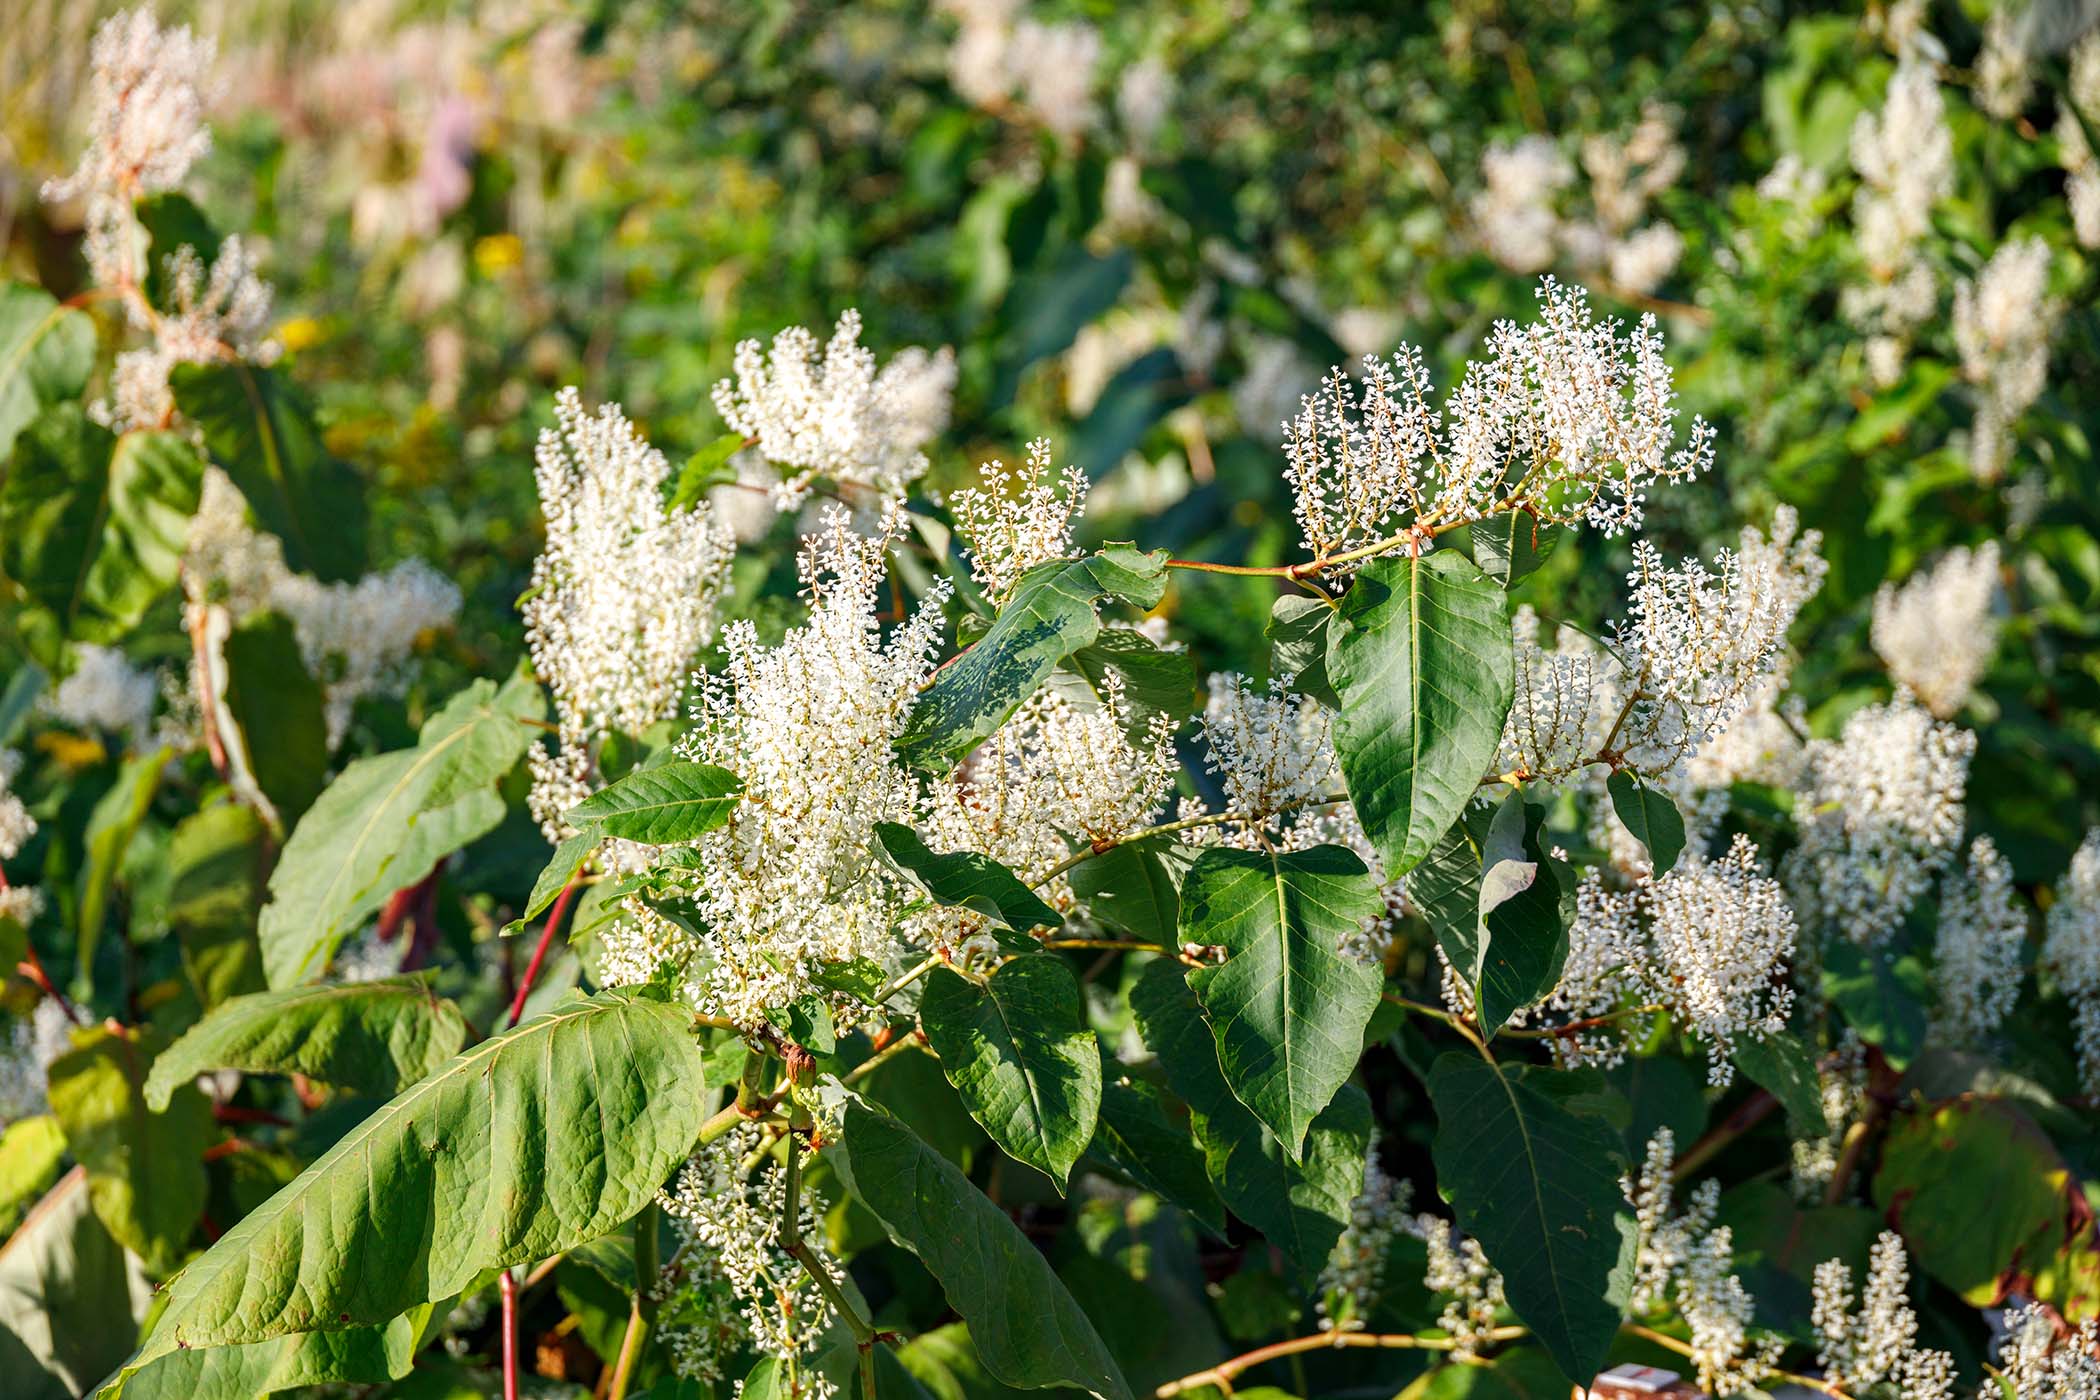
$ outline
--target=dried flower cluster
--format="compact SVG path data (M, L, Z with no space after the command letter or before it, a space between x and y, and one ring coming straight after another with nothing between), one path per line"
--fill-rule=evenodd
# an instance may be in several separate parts
M1889 704L1866 707L1849 717L1836 740L1811 741L1794 806L1802 843L1785 859L1782 874L1807 927L1815 934L1834 933L1868 947L1885 941L1957 850L1963 829L1968 766L1975 749L1975 735L1935 719L1907 693L1901 691Z
M768 353L755 339L738 344L733 358L734 377L715 384L712 398L725 423L754 442L758 454L783 473L773 490L777 506L785 511L801 503L818 476L886 498L898 496L927 469L923 448L946 428L956 375L953 352L945 348L934 354L915 347L899 353L878 371L875 353L859 344L862 323L857 310L842 312L830 342L820 349L814 334L799 326L779 331Z
M1640 527L1646 491L1656 484L1690 480L1711 464L1713 429L1695 418L1687 446L1675 448L1677 411L1673 381L1652 316L1625 334L1617 321L1591 319L1585 293L1546 279L1539 286L1540 318L1526 325L1502 320L1491 330L1484 359L1472 361L1440 412L1430 404L1430 378L1421 350L1403 346L1390 363L1367 355L1360 384L1334 369L1286 428L1286 473L1305 545L1331 578L1354 571L1348 557L1404 528L1428 530L1521 508L1543 522L1586 523L1611 535Z
M1930 570L1915 575L1900 588L1884 583L1875 599L1870 640L1896 682L1910 690L1937 718L1949 718L1960 710L1995 654L2000 624L1991 609L1998 592L2000 562L1997 542L1988 542L1974 550L1955 548Z
M273 288L258 275L255 262L240 237L231 235L222 243L208 270L196 250L184 244L166 259L168 306L157 313L136 297L126 302L132 324L151 338L145 344L119 353L114 367L110 400L93 407L93 414L116 432L168 426L176 417L169 376L175 365L240 361L267 365L276 359L280 348L268 335Z
M706 504L672 510L664 502L664 485L672 470L665 456L647 443L615 404L589 415L572 388L556 397L557 424L540 436L535 476L546 525L546 544L535 565L532 589L522 608L534 670L553 694L558 722L558 746L541 746L533 752L532 812L552 841L570 834L564 813L590 793L594 780L592 743L615 732L634 736L677 714L693 657L713 636L717 603L735 547Z

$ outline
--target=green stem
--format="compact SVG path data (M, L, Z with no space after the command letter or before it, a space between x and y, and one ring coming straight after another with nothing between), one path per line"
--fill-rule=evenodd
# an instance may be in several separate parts
M635 1217L633 1247L637 1281L628 1321L607 1393L607 1400L624 1400L631 1382L633 1369L653 1320L655 1308L652 1292L658 1270L657 1232L658 1208L653 1200Z

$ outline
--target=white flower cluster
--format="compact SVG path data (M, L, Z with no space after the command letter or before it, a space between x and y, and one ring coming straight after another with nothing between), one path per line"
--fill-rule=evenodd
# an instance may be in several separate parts
M684 757L721 766L742 779L745 793L725 825L701 837L686 892L698 913L705 966L692 968L689 992L701 1009L749 1026L815 988L809 974L818 963L881 956L906 893L875 859L875 823L909 822L917 806L917 784L892 751L933 664L946 588L931 589L914 615L885 641L878 620L888 543L900 523L891 515L875 539L854 534L843 509L829 508L821 531L806 539L799 565L810 615L768 650L748 621L734 623L723 633L724 670L707 678L692 713L697 726L679 742ZM608 936L608 980L635 981L650 977L669 931L635 918Z
M1350 1216L1321 1271L1314 1290L1321 1332L1363 1330L1384 1282L1387 1255L1393 1238L1402 1231L1414 1232L1405 1216L1412 1197L1412 1183L1394 1180L1383 1171L1375 1140L1367 1152L1363 1187L1350 1206Z
M38 824L12 786L23 765L23 757L18 750L0 748L0 860L11 860L37 831Z
M2016 421L2039 397L2046 386L2050 341L2061 306L2048 295L2049 247L2038 236L2001 244L1974 282L1964 279L1956 288L1953 329L1965 377L1977 387L1979 400L1970 440L1970 468L1979 481L1994 482L2002 477L2011 455L2011 430Z
M1587 871L1578 887L1576 916L1561 984L1543 1006L1571 1021L1588 1020L1628 1006L1653 1005L1669 1008L1708 1047L1709 1081L1717 1086L1733 1082L1732 1052L1739 1039L1760 1039L1784 1030L1793 995L1784 974L1797 934L1793 912L1777 882L1764 873L1754 843L1740 833L1722 859L1709 861L1689 849L1666 875L1622 890L1609 889L1598 871ZM1553 1038L1565 1062L1615 1064L1625 1057L1629 1032L1623 1021Z
M113 14L97 28L92 44L89 94L89 142L73 174L45 185L42 192L47 201L85 200L88 236L86 250L94 280L105 286L126 285L138 279L141 238L131 209L135 199L177 188L193 163L209 151L212 142L204 118L216 49L212 39L194 34L186 24L162 28L148 7Z
M1806 729L1805 710L1798 697L1783 696L1783 668L1756 688L1744 709L1716 737L1700 747L1687 765L1687 774L1695 790L1719 790L1741 781L1790 790L1798 779L1806 750L1800 736Z
M1498 1313L1507 1306L1504 1278L1487 1259L1478 1241L1464 1236L1451 1223L1427 1211L1409 1220L1402 1218L1398 1227L1424 1241L1428 1252L1423 1284L1430 1292L1448 1295L1437 1324L1451 1338L1450 1358L1460 1362L1477 1360L1496 1323Z
M2001 7L1993 10L1984 25L1983 43L1974 66L1974 88L1979 105L1989 114L2004 121L2020 117L2034 88L2029 56L2019 34L2019 15L2014 9Z
M1938 301L1933 271L1919 248L1931 230L1931 210L1953 190L1953 148L1936 73L1929 62L1910 56L1899 65L1889 83L1882 111L1860 113L1851 132L1850 155L1861 182L1852 203L1855 235L1870 281L1847 289L1842 308L1850 321L1869 332L1868 359L1876 379L1886 386L1899 376L1909 336L1932 317Z
M287 568L279 539L249 525L245 502L234 483L216 467L207 468L198 512L192 517L182 569L184 589L194 616L220 615L222 625L207 628L216 649L235 622L255 613L275 610L291 621L305 666L324 689L329 746L340 742L358 699L401 693L408 680L406 660L424 634L450 625L463 602L458 587L427 563L411 559L353 582L325 583Z
M1651 104L1625 138L1601 133L1585 136L1580 149L1592 216L1563 218L1558 209L1564 191L1574 183L1575 171L1551 137L1535 134L1490 146L1482 158L1483 189L1470 203L1473 222L1489 255L1510 270L1526 274L1544 271L1563 255L1579 271L1604 273L1618 289L1638 294L1652 293L1676 267L1684 247L1681 233L1665 221L1644 222L1651 200L1674 185L1685 165L1685 152L1675 139L1673 115Z
M1206 708L1200 724L1209 753L1205 769L1220 776L1228 813L1250 827L1266 828L1278 817L1342 790L1332 735L1332 713L1314 697L1290 692L1280 678L1273 679L1265 692L1248 677L1234 673L1215 673L1209 678Z
M71 1023L62 1005L53 998L43 997L28 1018L10 1018L4 1040L0 1040L0 1128L21 1119L48 1112L48 1065L71 1048Z
M733 376L714 385L713 400L727 426L751 439L764 460L786 471L773 490L782 511L799 505L818 476L889 497L900 496L929 465L922 449L946 428L957 371L951 349L930 353L915 346L899 353L878 371L875 353L859 344L861 317L851 309L842 313L829 343L820 349L813 332L793 326L775 335L769 354L756 339L739 343L733 357Z
M1042 126L1061 137L1072 138L1095 126L1098 116L1091 95L1102 46L1100 34L1085 23L1046 24L1029 18L1014 20L1019 0L943 0L942 7L957 18L961 27L949 53L950 82L960 96L979 106L997 109L1015 101Z
M1909 689L1936 717L1947 719L1960 710L1996 653L2000 621L1992 614L2000 573L1999 548L1994 540L1973 550L1957 547L1930 570L1916 574L1900 588L1885 583L1875 596L1870 641L1896 683Z
M2100 248L2100 163L2087 136L2086 122L2100 121L2100 32L2094 32L2077 43L2070 52L2068 89L2059 100L2056 127L2060 163L2066 172L2066 200L2077 241L2085 248Z
M1716 743L1761 700L1768 708L1786 671L1786 636L1800 610L1819 588L1826 572L1819 531L1801 532L1796 511L1782 505L1776 512L1769 538L1746 526L1735 550L1721 550L1711 568L1689 559L1670 569L1647 541L1635 542L1629 617L1612 627L1610 651L1573 629L1562 629L1551 652L1539 645L1536 615L1521 609L1513 623L1515 692L1497 762L1502 769L1551 780L1611 757L1652 780L1667 783L1708 745ZM1737 742L1760 751L1778 742L1759 721L1759 732ZM1715 761L1706 770L1716 784L1730 774Z
M2003 1316L2006 1333L1997 1353L2003 1388L1996 1381L1986 1382L1977 1400L1998 1400L2008 1392L2019 1400L2091 1400L2100 1395L2100 1323L2088 1317L2062 1337L2048 1309L2031 1302L2019 1310L2007 1310Z
M1431 406L1429 373L1421 350L1403 346L1390 363L1367 355L1360 386L1335 368L1286 429L1286 471L1305 545L1331 577L1345 577L1352 565L1333 556L1362 549L1401 528L1451 526L1508 510L1527 509L1543 522L1586 523L1611 535L1640 526L1646 490L1657 483L1689 480L1712 464L1713 429L1695 418L1687 447L1673 450L1677 411L1672 375L1651 316L1623 335L1620 322L1592 320L1585 293L1548 279L1538 288L1541 316L1527 326L1500 320L1489 334L1486 359L1472 361L1440 412Z
M274 291L257 273L255 261L238 235L226 237L208 270L194 247L183 245L166 259L169 308L155 313L140 299L126 302L133 325L151 336L147 343L119 353L113 368L110 401L93 406L92 415L117 432L165 427L175 419L175 406L167 378L175 365L241 361L267 365L277 358L280 347L267 336Z
M2013 887L2012 867L1988 836L1978 836L1971 846L1965 870L1958 875L1951 871L1943 881L1935 948L1939 1000L1934 1032L1953 1044L1977 1044L1997 1029L2016 1002L2025 966L2027 917Z
M981 486L957 491L948 502L958 531L966 539L972 575L995 607L1003 605L1023 573L1035 566L1074 554L1073 523L1083 515L1090 484L1086 474L1070 464L1053 477L1049 440L1040 438L1029 442L1025 466L1015 473L995 459L980 466Z
M533 584L522 609L533 667L554 696L559 745L535 747L530 760L534 779L530 808L551 841L571 834L564 813L593 790L592 743L614 732L633 736L677 714L694 654L713 637L716 608L734 553L734 542L706 504L675 510L666 507L663 487L673 468L663 454L648 444L615 404L589 415L575 389L564 389L556 401L557 426L540 435L535 477L546 526L546 544L534 567Z
M2082 1078L2089 1091L2100 1092L2100 827L2088 832L2076 852L2047 912L2042 959L2055 978L2057 986L2072 1003Z
M1814 740L1808 745L1803 778L1794 802L1801 843L1784 861L1782 875L1812 933L1837 933L1863 946L1879 945L1896 929L1958 847L1966 817L1966 778L1976 742L1974 734L1937 720L1901 690L1890 703L1863 708L1847 719L1837 740Z
M1706 1180L1694 1190L1682 1213L1673 1213L1672 1165L1675 1158L1674 1134L1664 1127L1649 1141L1639 1174L1622 1180L1622 1189L1636 1213L1638 1242L1630 1307L1639 1316L1673 1308L1690 1329L1690 1358L1698 1368L1700 1388L1718 1397L1756 1393L1759 1383L1772 1374L1785 1347L1783 1338L1751 1333L1755 1302L1733 1270L1732 1231L1714 1223L1719 1210L1719 1182Z
M1795 1139L1791 1144L1791 1182L1796 1197L1805 1203L1822 1202L1836 1171L1842 1147L1852 1127L1864 1111L1869 1080L1865 1047L1855 1031L1847 1027L1834 1051L1817 1065L1820 1102L1827 1131L1819 1137Z
M1171 740L1172 720L1156 714L1146 726L1134 725L1122 675L1111 669L1098 697L1089 705L1050 688L1037 693L964 761L950 781L932 783L922 807L920 829L937 851L974 851L991 857L1031 882L1042 879L1081 843L1112 842L1152 823L1173 787L1179 763ZM964 907L929 910L907 925L913 939L965 960L996 955L984 917ZM1038 892L1054 906L1068 910L1074 901L1069 883L1060 875Z
M45 704L50 713L71 727L123 736L134 745L144 741L160 689L156 674L133 666L118 648L85 643L72 647L73 669L54 689Z
M698 1381L720 1380L722 1360L745 1347L779 1360L788 1369L784 1391L811 1400L830 1400L837 1392L836 1383L809 1364L816 1346L837 1314L783 1239L787 1182L785 1166L763 1158L754 1177L744 1165L762 1146L756 1125L740 1125L713 1143L702 1146L681 1170L672 1188L657 1197L683 1241L677 1256L658 1284L665 1338L679 1376ZM820 1247L823 1236L808 1197L799 1202L799 1232L836 1284L844 1281L843 1269ZM803 1150L790 1140L786 1151Z
M1852 1270L1840 1259L1824 1260L1814 1270L1811 1320L1819 1342L1818 1358L1829 1383L1856 1395L1885 1384L1909 1400L1952 1400L1954 1382L1953 1359L1945 1352L1917 1347L1917 1319L1908 1302L1908 1262L1899 1236L1884 1230L1873 1247L1865 1292L1855 1313ZM2029 1400L2033 1392L2018 1390L2021 1400Z

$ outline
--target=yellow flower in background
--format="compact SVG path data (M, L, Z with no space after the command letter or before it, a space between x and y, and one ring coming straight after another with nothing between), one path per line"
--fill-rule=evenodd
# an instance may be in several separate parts
M318 344L326 338L325 328L314 318L301 316L290 319L279 326L275 333L275 339L285 352L295 354L302 350Z
M477 239L473 249L473 258L477 269L484 278L494 279L523 264L523 248L521 240L513 233L501 233Z

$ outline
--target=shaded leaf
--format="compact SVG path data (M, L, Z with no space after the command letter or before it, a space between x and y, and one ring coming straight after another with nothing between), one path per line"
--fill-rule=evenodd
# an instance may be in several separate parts
M1049 954L1028 954L1003 963L981 987L943 966L929 975L920 1009L921 1023L943 1071L977 1121L1008 1154L1044 1172L1063 1190L1072 1167L1093 1138L1102 1094L1099 1047L1087 1025L1079 986L1069 966Z
M1330 625L1328 671L1341 704L1334 726L1335 748L1354 806L1384 861L1387 878L1398 878L1428 854L1460 814L1495 757L1512 694L1511 638L1505 593L1461 555L1447 549L1416 558L1384 556L1364 567L1344 597L1339 625Z
M252 808L227 801L190 815L173 829L167 856L171 874L168 908L169 923L180 944L184 969L203 1006L208 1010L231 997L262 990L266 986L255 928L263 899L269 837L262 819Z
M1298 594L1287 594L1276 598L1265 634L1271 642L1271 672L1277 676L1291 676L1291 689L1314 697L1332 709L1341 706L1327 671L1327 653L1330 630L1337 615L1335 608L1323 600Z
M1093 1146L1103 1158L1142 1187L1156 1193L1222 1237L1225 1230L1224 1207L1208 1179L1204 1160L1184 1125L1170 1121L1159 1090L1147 1082L1120 1075L1104 1083L1099 1126Z
M227 677L225 703L240 731L239 738L253 776L286 827L295 823L318 795L326 779L329 756L325 690L306 669L292 622L281 614L270 612L249 617L234 628L224 644Z
M74 1400L123 1358L139 1318L150 1300L151 1286L139 1264L113 1239L92 1208L85 1168L74 1167L41 1199L0 1250L0 1377L5 1377L10 1400Z
M939 904L969 909L1001 926L1022 934L1033 928L1057 928L1063 918L1003 864L977 852L934 853L910 827L894 823L878 823L874 829L890 861L907 873Z
M1618 819L1647 850L1654 877L1661 877L1674 866L1686 843L1686 833L1682 815L1669 796L1644 782L1630 770L1621 769L1612 773L1607 781L1607 791Z
M1180 887L1194 855L1186 845L1166 837L1150 837L1122 843L1077 862L1067 874L1068 883L1091 915L1107 927L1161 947L1172 945L1180 920Z
M1213 847L1203 851L1182 882L1181 940L1227 950L1223 964L1192 969L1186 977L1216 1037L1219 1065L1237 1097L1279 1138L1287 1155L1297 1161L1307 1128L1357 1066L1365 1028L1380 999L1381 972L1339 951L1340 941L1386 913L1381 889L1358 856L1340 846L1281 853Z
M853 1099L847 1104L836 1166L852 1194L876 1216L892 1240L918 1257L940 1284L949 1303L970 1326L972 1342L992 1377L1021 1389L1073 1385L1106 1400L1132 1400L1130 1392L1093 1325L1029 1239L953 1165L889 1116Z
M1813 1053L1794 1035L1783 1031L1758 1038L1738 1037L1733 1049L1733 1061L1749 1078L1777 1098L1788 1116L1790 1132L1797 1138L1819 1138L1829 1131L1822 1105L1820 1082Z
M1528 512L1516 511L1492 516L1468 526L1474 561L1486 575L1506 589L1535 571L1552 553L1567 529L1541 520Z
M19 435L47 405L82 394L95 365L95 335L92 320L80 310L64 307L43 288L0 280L0 462L5 460Z
M155 1059L145 1086L146 1103L156 1110L166 1105L170 1092L206 1072L224 1069L308 1076L325 1084L386 1097L424 1077L459 1051L467 1033L464 1019L453 1004L435 994L428 974L259 992L222 1003Z
M130 844L151 807L169 757L168 750L158 747L128 757L111 787L101 795L90 814L84 834L85 859L78 882L76 985L83 1001L92 995L94 959L106 922L109 899Z
M1843 938L1828 939L1822 974L1822 993L1843 1012L1846 1022L1866 1041L1879 1047L1889 1063L1900 1071L1924 1048L1928 1025L1927 1008L1933 996L1929 976L1916 957L1883 949L1866 949Z

